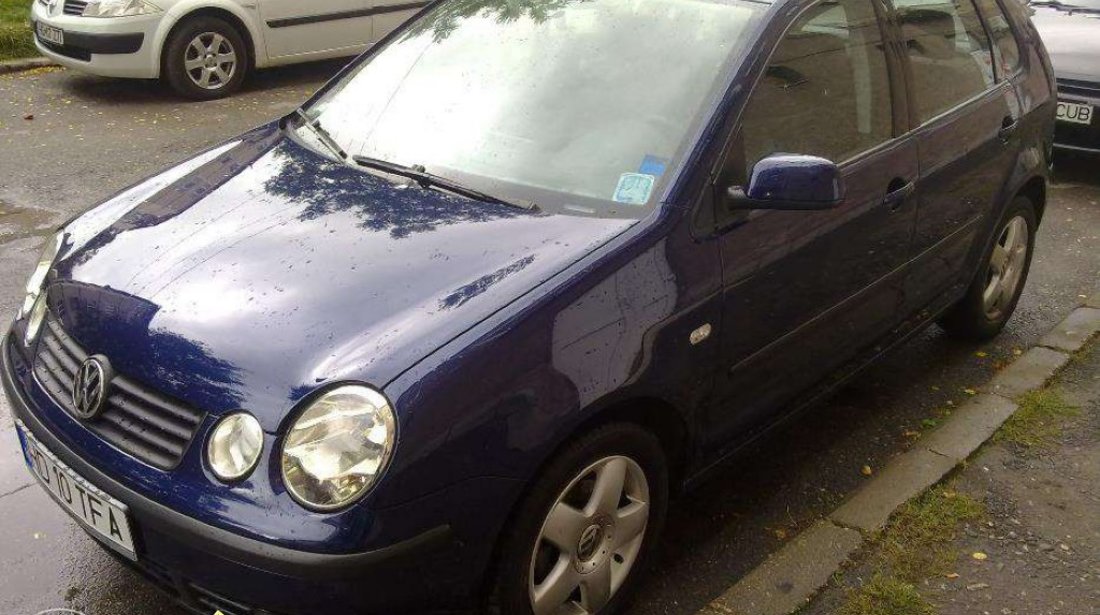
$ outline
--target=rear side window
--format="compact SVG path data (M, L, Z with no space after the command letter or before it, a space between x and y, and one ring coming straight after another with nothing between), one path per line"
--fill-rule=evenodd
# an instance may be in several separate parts
M996 0L977 0L977 4L984 17L994 44L994 48L1003 76L1012 75L1020 67L1020 51L1007 17Z
M785 35L773 54L763 77L754 90L742 118L742 134L748 171L760 159L776 153L788 153L814 155L841 162L890 139L892 135L892 113L889 76L880 27L870 0L843 0L817 4L802 15Z
M912 71L914 95L919 119L924 122L954 107L991 87L995 82L990 44L972 0L894 0Z

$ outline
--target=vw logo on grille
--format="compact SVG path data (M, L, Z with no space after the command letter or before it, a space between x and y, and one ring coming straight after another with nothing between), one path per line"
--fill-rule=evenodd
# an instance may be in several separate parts
M105 404L110 377L110 368L106 358L101 356L95 356L87 358L78 369L73 383L72 398L76 415L83 420L90 420L96 418L101 412Z

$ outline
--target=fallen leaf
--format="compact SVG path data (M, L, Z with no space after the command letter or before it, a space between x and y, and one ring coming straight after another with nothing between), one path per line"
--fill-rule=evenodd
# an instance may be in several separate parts
M906 437L918 437L922 434L918 431L912 430L908 430L902 433Z
M1012 352L1015 356L1019 356L1023 354L1022 350L1018 348L1014 348Z
M787 537L787 532L783 528L779 528L774 531L775 536L780 540L785 540Z
M35 118L34 114L28 114L24 116L23 119L29 121L34 120Z
M977 391L974 389L970 388L966 388L962 390L965 393L972 396L977 395Z
M865 476L870 476L874 473L871 467L867 465L864 465L861 470L861 473Z
M971 555L973 559L979 561L984 561L988 559L987 553L979 552L975 552Z
M977 351L976 353L975 351L975 356L979 358L983 358L988 357L987 353L983 351Z
M952 572L954 573L949 573L945 575L946 578L951 579L957 579L961 576L957 573Z

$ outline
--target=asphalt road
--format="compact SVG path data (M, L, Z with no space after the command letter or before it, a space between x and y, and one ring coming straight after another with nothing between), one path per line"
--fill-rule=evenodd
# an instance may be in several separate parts
M1001 338L983 347L954 343L933 329L858 378L831 400L759 446L673 506L656 566L631 614L691 614L756 565L781 544L828 511L865 480L861 467L878 468L912 442L912 433L929 428L937 417L987 382L991 374L1100 287L1100 161L1077 159L1060 163L1029 284L1014 320ZM339 68L334 63L263 72L242 95L228 101L197 104L179 102L155 84L95 79L62 70L0 77L0 314L13 314L25 279L46 233L55 225L131 183L195 152L292 109ZM0 614L33 615L47 608L71 607L91 615L139 614L178 615L179 611L137 577L105 555L34 485L23 466L6 401L0 401L0 576Z

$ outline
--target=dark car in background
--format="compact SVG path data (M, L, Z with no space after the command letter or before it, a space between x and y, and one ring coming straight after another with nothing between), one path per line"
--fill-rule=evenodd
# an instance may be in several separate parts
M1100 109L1100 0L1042 0L1031 3L1033 23L1046 44L1057 81L1058 97L1057 123L1055 131L1055 147L1065 151L1100 154L1100 118L1096 117Z
M384 614L493 607L505 615L611 614L624 607L654 550L670 498L930 324L969 340L989 339L1005 327L1024 287L1045 205L1056 100L1042 45L1015 0L540 0L436 2L352 64L303 108L138 184L63 226L48 242L1 352L3 380L28 466L52 497L110 552L199 614Z

